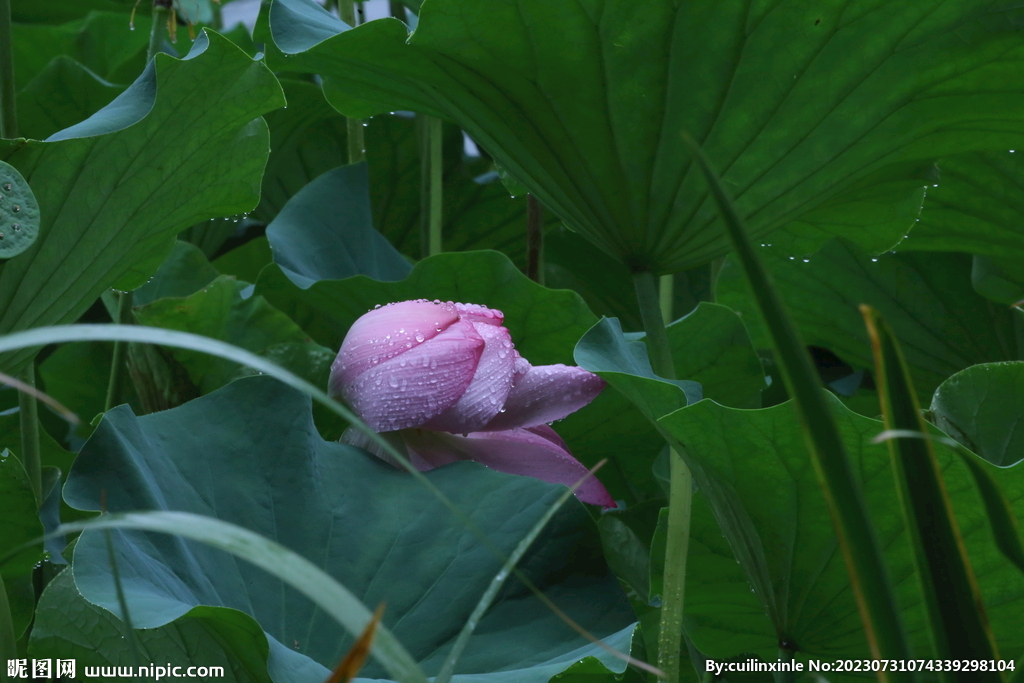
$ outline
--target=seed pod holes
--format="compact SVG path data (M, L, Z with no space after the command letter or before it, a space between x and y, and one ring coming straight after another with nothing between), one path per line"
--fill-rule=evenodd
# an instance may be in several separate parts
M11 258L20 254L29 248L37 238L40 225L40 213L38 203L28 183L14 167L0 160L0 259Z

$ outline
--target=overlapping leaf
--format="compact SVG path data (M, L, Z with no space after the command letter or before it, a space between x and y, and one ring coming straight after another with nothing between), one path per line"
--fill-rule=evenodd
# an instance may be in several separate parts
M746 574L768 616L757 619L750 588L714 568L729 557L715 528L694 524L695 545L687 592L688 633L703 652L718 659L752 650L774 660L778 640L785 638L807 657L861 657L868 652L845 566L822 495L806 457L802 434L789 404L758 411L738 411L704 401L663 418L660 424L686 445L688 452L732 498L755 531L762 563L758 572ZM866 504L883 546L887 563L915 652L923 656L929 649L920 590L914 575L911 551L905 535L886 445L870 443L884 428L882 423L852 413L833 398L831 404L866 498ZM1002 656L1013 659L1023 653L1024 576L1004 559L994 542L982 501L962 460L947 448L937 445L938 458ZM1016 467L996 475L1018 516L1024 513L1024 469Z
M59 133L46 142L9 142L0 147L0 157L22 171L38 198L43 222L38 240L28 251L0 265L0 333L36 326L69 322L78 318L107 287L135 288L154 272L180 230L203 219L249 210L255 206L268 143L266 125L256 116L283 103L278 84L264 65L254 61L217 34L205 34L197 42L189 58L179 61L161 55L129 90L87 121ZM0 359L4 371L15 371L33 354L23 350Z
M731 189L755 239L766 235L890 164L915 162L972 149L1011 148L1024 137L1006 122L1024 108L1024 96L1011 85L1024 69L1024 43L1013 25L1019 11L996 0L912 4L861 0L812 6L793 0L766 5L743 1L694 5L663 0L640 7L630 0L596 3L538 0L496 5L464 0L441 0L427 5L412 37L398 20L379 20L350 31L309 0L275 0L270 10L270 29L281 53L270 54L279 67L322 74L328 99L342 112L359 117L397 109L413 109L452 118L568 224L632 267L668 272L708 261L728 250L715 207L709 199L700 173L691 166L680 133L685 131L698 140Z
M104 490L109 510L152 508L192 511L243 524L269 538L276 538L330 572L368 604L389 603L384 622L428 671L439 666L448 645L502 563L411 477L351 447L323 441L312 427L309 400L269 378L257 377L235 381L219 391L178 408L138 419L123 406L108 414L79 457L66 490L67 499L80 507L96 508ZM254 616L270 637L269 672L276 681L322 680L351 644L332 621L295 592L273 578L218 551L173 538L129 533L115 536L119 566L136 627L166 626L199 605L233 607ZM513 582L481 623L459 665L457 681L544 681L583 656L594 656L620 672L622 666L572 631L521 585ZM554 521L521 564L536 584L577 622L621 648L628 648L632 612L599 558L591 523L581 505L572 502ZM427 473L435 485L467 510L497 545L508 552L564 489L527 478L496 473L464 462ZM75 580L84 597L115 613L119 613L102 533L84 533L75 550ZM367 677L383 674L375 663L364 670Z
M887 317L901 341L912 376L923 402L927 402L933 390L951 374L977 363L1018 358L1011 309L993 304L980 296L971 288L971 258L955 254L926 254L904 253L873 258L849 245L835 240L807 261L774 249L762 250L776 284L807 344L827 348L855 367L871 368L870 348L857 306L866 302ZM729 260L723 268L716 290L720 302L742 313L756 346L767 349L768 343L752 297L740 271Z

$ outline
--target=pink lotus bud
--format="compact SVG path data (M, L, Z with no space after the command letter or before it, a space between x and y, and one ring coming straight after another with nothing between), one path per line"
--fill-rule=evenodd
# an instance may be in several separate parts
M593 401L606 384L600 377L579 368L559 365L533 367L516 352L501 312L472 304L420 300L394 303L369 311L353 324L332 367L328 391L334 396L340 395L369 426L379 432L410 430L402 433L415 464L425 470L456 460L474 459L496 470L531 476L555 483L574 484L587 470L570 455L565 445L546 424L564 417ZM614 507L614 503L599 481L592 478L576 493L583 501Z

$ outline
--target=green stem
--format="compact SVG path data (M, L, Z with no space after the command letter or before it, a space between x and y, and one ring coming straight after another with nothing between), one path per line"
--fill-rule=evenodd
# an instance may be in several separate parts
M778 650L778 659L781 664L792 664L794 657L794 652L786 648L780 646ZM776 672L775 679L776 683L792 683L795 679L794 671L781 671Z
M153 0L152 11L152 24L147 53L147 62L152 61L156 54L161 51L164 36L164 32L168 19L168 15L170 11L170 0Z
M0 667L4 667L0 671L1 680L8 680L6 669L6 662L17 658L17 638L15 632L8 598L2 576L0 574Z
M646 336L646 341L653 371L658 375L667 379L676 379L674 363L660 303L660 297L656 283L656 277L647 271L634 274L634 285Z
M435 117L428 117L426 125L427 129L429 165L429 254L434 255L443 252L442 233L442 199L443 195L442 154L442 121Z
M544 262L543 207L533 194L527 194L527 276L534 281L542 285L544 284Z
M12 139L18 137L18 128L14 72L11 21L11 5L10 0L0 0L0 138Z
M19 411L22 448L22 461L38 506L42 505L42 489L39 424L37 401L35 397L25 392L19 392ZM31 387L35 388L35 372L33 359L28 365L22 376L22 382Z
M127 347L127 342L115 342L114 346L104 410L109 412L117 403L119 398L121 381L121 373L124 366ZM128 324L132 303L132 294L128 292L121 292L117 294L118 299L117 324Z
M674 274L660 276L659 283L659 303L664 323L667 325L672 322L674 318L673 314Z
M347 118L347 147L349 164L354 164L365 160L365 136L363 122L359 119ZM337 4L341 20L349 26L353 28L357 26L355 4L353 0L339 0Z
M690 533L692 494L692 474L678 452L670 448L670 494L660 622L658 641L658 667L665 672L669 683L677 683L680 679L680 655L683 643L683 619L685 599L684 590ZM676 379L675 368L664 320L672 318L671 296L663 296L666 289L671 293L671 279L661 281L662 289L660 294L654 275L648 271L634 274L634 284L645 331L652 368L656 374L667 379Z

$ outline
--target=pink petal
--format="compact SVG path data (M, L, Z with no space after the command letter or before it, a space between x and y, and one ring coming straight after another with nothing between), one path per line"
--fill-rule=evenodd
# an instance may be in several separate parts
M491 325L502 326L504 319L503 313L499 310L495 309L490 309L481 305L475 304L454 303L448 302L454 307L455 311L461 315L462 319Z
M586 480L576 491L577 497L584 502L605 507L615 507L615 502L597 478L589 475L587 469L564 448L544 435L523 428L499 432L476 432L463 437L447 433L422 430L408 430L403 433L412 462L423 471L459 460L473 460L497 471L533 477L544 481L572 486L586 476Z
M339 382L346 383L352 381L378 363L408 351L414 347L433 338L459 320L459 313L454 306L442 306L424 300L398 302L371 310L355 321L347 334L332 368L331 385L336 384L335 375L340 375Z
M459 321L432 338L394 357L371 366L369 370L348 381L343 381L348 373L332 373L329 391L332 395L340 394L358 415L374 430L380 432L419 427L456 403L471 385L485 347L485 342L472 323Z
M476 322L462 324L471 324L484 341L485 346L472 381L464 393L453 406L421 425L426 429L459 433L466 433L479 430L489 423L501 410L510 392L517 355L514 351L507 328Z
M483 429L487 431L505 430L517 427L533 427L561 419L590 403L604 389L605 381L596 375L578 367L561 365L531 366L523 358L517 364L513 387L501 411Z

